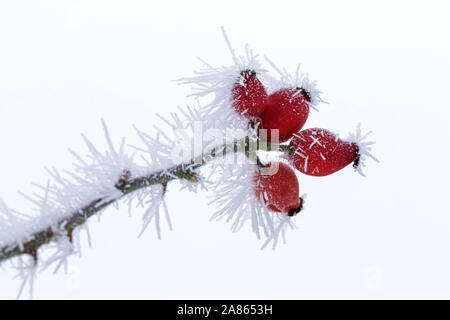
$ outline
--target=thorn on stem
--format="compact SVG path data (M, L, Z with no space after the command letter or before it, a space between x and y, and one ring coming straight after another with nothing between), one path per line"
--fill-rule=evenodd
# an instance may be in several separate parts
M71 230L68 230L67 234L68 240L69 238L70 243L73 243L73 229L69 229Z
M163 188L163 195L164 197L167 191L168 182L165 182L161 183L161 184Z
M193 171L188 171L187 173L186 171L186 176L183 178L191 182L197 183L198 181L199 183L199 178L197 173Z
M29 254L33 259L34 263L34 265L37 265L38 259L38 248L36 247L32 247L34 248L31 248L24 252L25 254Z
M125 187L126 187L128 182L131 177L131 171L126 169L124 169L118 181L115 185L116 188L122 191L124 191Z

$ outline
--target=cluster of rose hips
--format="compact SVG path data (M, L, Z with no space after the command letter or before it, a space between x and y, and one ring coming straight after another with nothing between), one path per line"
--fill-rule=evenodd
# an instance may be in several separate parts
M268 95L264 86L258 78L256 72L245 69L232 87L232 104L235 111L244 116L255 121L261 129L267 130L267 141L271 141L272 130L278 130L279 143L289 142L289 148L288 158L291 165L302 173L313 176L324 176L329 175L343 168L353 162L356 169L360 159L360 149L357 142L343 140L333 133L327 130L317 128L301 130L306 122L310 111L311 95L302 87L282 88ZM288 165L282 162L272 163L267 164L278 166L278 171L271 175L264 175L260 169L254 175L254 188L257 198L271 210L293 216L301 210L303 205L303 200L299 195L299 184L294 170Z

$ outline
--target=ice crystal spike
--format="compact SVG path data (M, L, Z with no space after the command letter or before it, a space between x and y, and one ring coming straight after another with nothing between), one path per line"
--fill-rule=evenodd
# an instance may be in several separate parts
M373 132L370 131L365 134L362 134L361 130L361 126L360 122L357 126L355 133L350 133L348 138L346 140L350 142L354 142L357 146L358 150L358 155L357 160L354 164L354 167L357 172L363 176L365 176L363 169L366 165L365 163L368 157L379 163L379 161L377 158L373 156L372 152L372 145L376 143L372 141L367 141L367 137Z
M321 97L322 91L317 88L317 81L310 80L308 73L300 73L301 66L302 65L298 64L295 74L291 75L285 68L281 68L279 67L267 57L264 58L270 66L279 74L279 78L267 76L267 79L266 83L268 83L270 91L268 92L274 92L280 89L285 88L298 88L304 90L306 93L309 101L308 102L309 107L317 111L317 107L319 103L326 103Z
M195 72L195 76L182 78L175 81L181 84L191 85L193 93L189 96L199 99L209 99L207 103L201 105L199 112L201 115L203 124L206 129L212 128L224 131L231 129L246 129L248 126L248 119L238 114L232 106L232 89L237 80L241 78L242 71L251 70L259 75L263 75L267 71L262 68L257 55L246 45L244 55L237 56L235 50L232 46L223 28L222 29L225 41L232 57L233 64L229 66L224 66L214 67L200 59L203 66L199 70Z

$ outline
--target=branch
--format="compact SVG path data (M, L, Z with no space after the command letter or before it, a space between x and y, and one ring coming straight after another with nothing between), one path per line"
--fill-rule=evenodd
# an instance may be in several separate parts
M116 186L123 194L119 197L105 201L102 197L93 201L74 213L68 218L62 220L57 223L58 228L47 227L47 229L37 232L31 236L31 240L12 246L0 248L0 263L15 256L23 254L30 254L36 259L37 250L43 245L48 243L62 235L57 230L65 230L69 239L71 239L73 230L87 221L93 215L117 201L126 195L143 188L158 184L163 184L176 179L183 179L195 182L199 180L194 170L199 167L199 164L189 164L187 165L180 165L144 176L124 181L122 177Z
M160 184L166 186L169 181L182 179L194 182L198 182L198 177L195 170L207 163L219 157L223 157L230 153L244 152L247 157L252 158L256 161L258 160L256 154L257 150L277 150L283 152L290 150L288 146L281 145L260 143L259 139L252 140L247 137L213 149L195 158L189 163L179 165L141 177L131 178L129 170L124 170L115 187L121 191L121 195L113 199L99 198L89 203L69 216L56 223L56 227L50 226L31 235L30 240L17 244L13 244L0 248L0 263L16 256L24 254L30 254L37 263L37 252L40 247L62 236L67 236L72 242L72 234L75 228L85 223L89 218L105 208L121 199L126 195L138 190L154 185Z

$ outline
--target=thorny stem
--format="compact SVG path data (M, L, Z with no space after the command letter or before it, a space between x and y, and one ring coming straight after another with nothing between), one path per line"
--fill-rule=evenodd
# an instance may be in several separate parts
M212 150L194 159L189 163L179 165L141 177L131 178L131 174L126 168L114 186L123 193L116 198L107 200L102 197L92 201L68 217L59 221L53 226L37 232L31 235L28 240L18 244L16 243L0 248L0 263L16 256L24 254L28 254L32 256L35 262L37 262L37 254L40 247L62 236L67 236L72 242L72 235L75 228L85 223L90 217L129 194L135 191L154 185L160 184L166 189L167 183L173 180L184 179L194 183L198 181L198 176L195 170L207 163L221 156L223 157L228 153L245 152L247 157L256 156L250 153L256 153L256 149L260 150L276 150L286 152L289 146L275 145L270 144L265 147L258 143L255 149L251 149L250 144L250 139L246 136L245 138ZM64 234L61 234L61 230L64 230Z
M198 178L195 172L195 164L188 167L184 165L180 165L169 169L153 173L149 175L128 180L126 184L121 187L122 195L115 199L106 201L102 198L98 198L72 214L69 218L63 219L56 224L56 228L49 227L32 235L28 241L8 247L0 248L0 263L3 261L21 254L31 254L36 261L37 249L43 245L48 243L60 236L64 236L60 230L66 230L69 240L74 229L87 221L93 215L117 201L126 195L143 188L158 184L163 184L176 179L185 179L196 183Z

